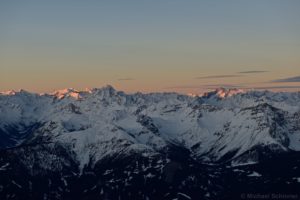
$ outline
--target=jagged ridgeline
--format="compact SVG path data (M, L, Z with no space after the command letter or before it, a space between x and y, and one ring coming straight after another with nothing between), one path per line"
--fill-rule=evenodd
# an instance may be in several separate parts
M240 199L241 194L270 194L299 195L300 177L300 93L275 93L264 91L219 90L200 96L181 95L176 93L126 94L108 86L103 88L84 91L77 91L73 89L67 89L48 94L34 94L22 90L18 92L12 91L0 94L0 199L137 199Z

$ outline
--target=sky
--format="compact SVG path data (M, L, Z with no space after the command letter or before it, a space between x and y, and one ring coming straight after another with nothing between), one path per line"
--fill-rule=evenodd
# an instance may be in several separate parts
M82 89L100 87L108 84L127 92L152 92L173 91L183 93L199 93L219 87L289 91L300 91L300 0L251 0L247 1L233 0L126 0L87 0L83 1L75 0L0 0L0 91L24 89L35 92L50 92L57 89L70 88Z

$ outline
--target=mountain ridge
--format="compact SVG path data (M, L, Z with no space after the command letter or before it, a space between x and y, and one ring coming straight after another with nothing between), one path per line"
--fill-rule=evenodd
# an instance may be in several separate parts
M71 88L56 93L40 95L23 91L0 95L0 168L0 175L8 184L6 191L10 191L12 184L6 174L15 177L17 170L27 175L29 183L42 174L55 174L69 177L78 178L87 176L88 172L104 178L109 170L114 169L114 173L121 173L114 166L125 168L130 168L130 173L142 173L157 180L161 177L166 176L166 184L174 184L173 175L173 170L188 174L183 169L193 172L193 176L200 177L205 176L207 180L216 181L197 171L201 169L214 176L214 170L231 173L237 167L249 168L259 166L274 157L296 154L300 151L300 131L299 127L300 117L300 93L276 93L265 91L258 91L242 92L238 90L228 91L221 89L206 95L193 97L175 93L128 94L116 90L110 86L81 92ZM241 174L255 178L260 173L246 170L248 175ZM59 186L66 184L48 176L49 180L60 182ZM56 187L55 192L66 195L64 191L60 191ZM182 177L186 181L190 180L188 175ZM110 181L117 181L117 178L110 177ZM52 191L46 185L43 190ZM17 183L23 187L28 183ZM124 187L126 181L117 187ZM203 184L207 187L213 187L207 183ZM0 181L0 186L6 185ZM110 191L107 195L113 195ZM140 168L140 164L145 167Z

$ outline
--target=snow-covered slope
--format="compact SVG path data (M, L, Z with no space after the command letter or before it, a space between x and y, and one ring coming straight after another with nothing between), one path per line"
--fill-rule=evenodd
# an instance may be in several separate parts
M257 91L245 92L238 90L230 90L220 89L214 92L208 93L200 97L184 95L174 93L128 94L116 90L110 86L84 91L72 89L61 90L50 94L34 94L22 90L18 92L9 92L0 94L0 148L6 148L43 143L52 143L59 144L70 151L79 164L81 170L88 165L93 165L102 159L111 156L122 154L139 153L146 156L157 154L167 150L169 145L176 145L187 149L195 159L207 162L231 161L236 164L251 162L257 162L260 147L266 148L272 152L300 151L300 93L274 93L266 91L261 92Z
M71 88L47 94L35 94L24 91L11 91L0 94L0 199L131 199L204 199L208 200L223 199L238 199L242 193L257 194L284 193L288 191L296 194L299 192L300 162L300 93L274 93L266 91L249 91L219 89L201 96L182 95L174 93L127 94L108 86L103 88L80 91Z

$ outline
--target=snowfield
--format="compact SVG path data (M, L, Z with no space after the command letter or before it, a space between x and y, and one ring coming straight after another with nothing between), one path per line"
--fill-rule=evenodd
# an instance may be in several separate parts
M115 90L112 86L84 91L78 91L74 89L66 89L47 94L36 94L27 92L23 90L0 93L0 137L4 139L0 143L1 148L13 147L27 144L49 142L61 144L73 152L82 169L89 164L94 164L103 158L121 153L140 152L147 152L151 154L155 154L163 150L170 144L178 145L189 150L195 158L208 163L217 162L223 159L231 160L235 165L257 161L256 148L262 146L273 152L296 151L300 151L300 93L274 93L266 91L256 91L244 92L240 90L232 90L220 89L201 96L194 96L182 95L174 93L128 94Z

